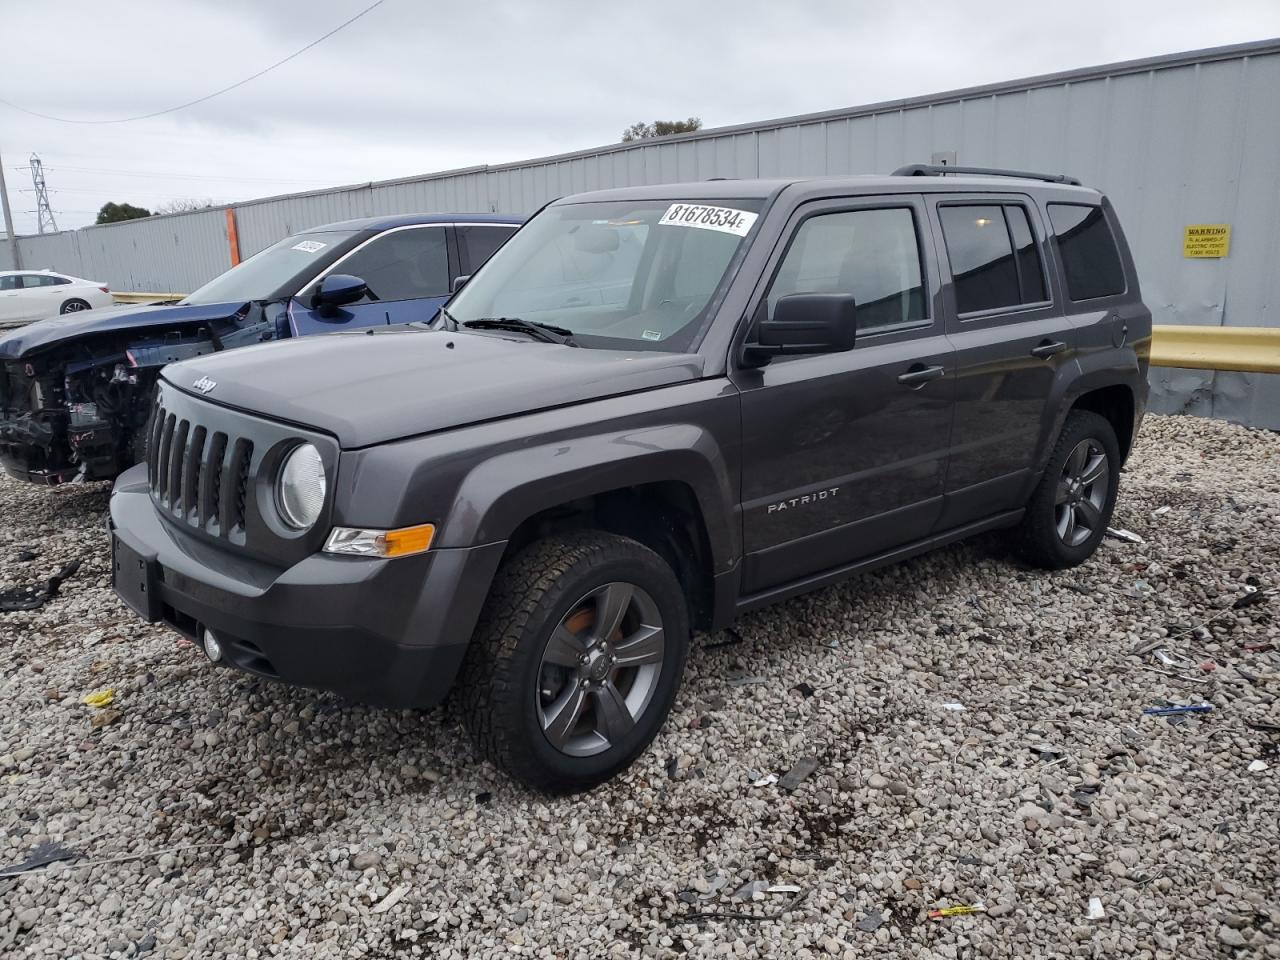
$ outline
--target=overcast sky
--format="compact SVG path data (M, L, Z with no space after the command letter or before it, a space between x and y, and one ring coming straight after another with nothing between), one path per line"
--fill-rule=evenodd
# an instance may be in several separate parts
M28 155L42 157L59 228L89 224L104 201L127 201L153 209L171 199L198 198L221 202L547 155L612 143L632 121L698 116L713 127L849 106L1127 59L1280 36L1278 0L1083 0L1068 5L1013 1L917 4L856 0L655 0L603 3L598 0L385 0L379 8L297 59L224 96L169 116L122 124L74 125L29 117L0 103L0 144L18 232L35 232ZM307 44L371 3L366 0L0 0L0 97L41 113L87 120L131 116L169 107L235 82Z

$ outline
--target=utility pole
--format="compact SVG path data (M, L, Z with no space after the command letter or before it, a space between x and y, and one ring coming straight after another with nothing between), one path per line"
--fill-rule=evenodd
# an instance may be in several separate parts
M13 223L7 189L5 182L3 160L0 156L0 208L2 208L4 225L11 249L14 269L18 270L22 269L21 261L17 239Z
M29 162L37 204L38 233L43 235L48 227L48 232L57 232L57 227L49 200L41 160L34 152L30 157Z

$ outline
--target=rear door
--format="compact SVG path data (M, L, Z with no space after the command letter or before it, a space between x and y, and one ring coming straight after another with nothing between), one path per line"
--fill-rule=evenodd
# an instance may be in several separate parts
M1019 194L944 195L929 202L941 244L947 331L956 349L955 419L945 505L938 527L945 530L1022 505L1029 492L1038 451L1051 429L1049 399L1059 367L1076 362L1076 335L1051 285L1046 267L1046 228L1030 198Z
M856 347L848 352L813 356L778 356L762 369L734 369L732 376L741 391L743 432L742 511L745 551L743 580L745 593L764 591L927 537L941 510L951 426L954 385L952 352L936 307L937 286L924 204L917 195L891 197L835 199L806 204L793 213L785 241L765 274L769 278L752 316L770 316L779 297L796 293L852 293L858 302Z
M325 275L340 274L356 276L367 282L370 293L360 301L326 315L310 307L310 298L320 281L312 283L295 297L290 310L294 336L373 326L430 320L449 296L450 282L456 265L450 258L446 227L438 224L394 228L379 234L339 259L325 271Z
M64 299L70 296L66 283L62 278L46 274L27 274L22 277L23 289L21 299L24 303L25 315L33 317L43 317L57 314Z

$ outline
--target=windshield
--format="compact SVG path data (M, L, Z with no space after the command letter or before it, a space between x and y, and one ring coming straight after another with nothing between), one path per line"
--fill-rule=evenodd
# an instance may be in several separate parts
M289 237L263 250L201 287L181 302L194 305L259 300L270 298L295 278L299 284L311 279L311 274L330 261L326 255L332 253L334 247L356 235L351 230L310 233Z
M548 207L514 235L448 304L448 313L461 324L485 318L511 318L568 328L579 346L683 352L691 348L703 329L707 306L721 286L764 202L761 198L701 202L658 200L571 204Z

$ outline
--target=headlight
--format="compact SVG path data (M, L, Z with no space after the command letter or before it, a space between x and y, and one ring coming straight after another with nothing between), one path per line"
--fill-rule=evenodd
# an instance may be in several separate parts
M319 517L325 500L327 485L323 464L318 450L310 443L303 443L291 451L285 459L279 475L277 486L277 506L283 520L291 527L301 530L309 529Z

